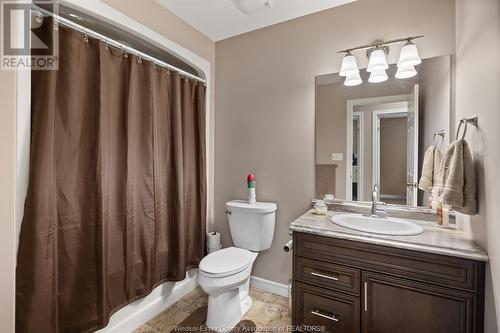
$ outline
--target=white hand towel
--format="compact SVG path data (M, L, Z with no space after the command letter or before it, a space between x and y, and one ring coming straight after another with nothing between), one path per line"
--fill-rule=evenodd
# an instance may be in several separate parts
M442 153L435 145L431 145L426 151L424 157L422 169L422 174L419 183L419 188L426 192L431 192L432 187L436 185L438 177L439 170L442 159Z

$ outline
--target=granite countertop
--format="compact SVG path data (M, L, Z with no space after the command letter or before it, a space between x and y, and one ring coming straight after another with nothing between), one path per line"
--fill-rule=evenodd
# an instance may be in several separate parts
M436 223L418 220L406 219L421 226L424 230L423 234L411 236L398 236L380 235L369 233L360 232L339 226L330 221L330 217L341 214L347 214L343 212L328 211L327 215L316 215L310 210L290 224L290 230L294 232L301 232L323 236L343 239L412 250L464 258L482 261L489 261L487 253L475 243L472 238L460 230L450 229L439 227Z

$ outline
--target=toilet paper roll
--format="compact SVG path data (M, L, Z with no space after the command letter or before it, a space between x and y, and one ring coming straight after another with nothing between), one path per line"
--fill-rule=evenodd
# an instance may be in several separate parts
M221 234L218 232L211 232L207 234L207 241L206 241L208 249L209 248L218 248L221 244Z

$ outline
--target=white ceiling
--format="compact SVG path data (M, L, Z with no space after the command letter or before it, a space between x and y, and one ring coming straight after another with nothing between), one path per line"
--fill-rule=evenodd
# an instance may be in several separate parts
M239 11L233 3L229 0L156 0L166 8L187 22L195 28L213 40L217 41L247 32L306 15L351 2L356 0L273 0L274 6L269 10L261 13L246 15Z

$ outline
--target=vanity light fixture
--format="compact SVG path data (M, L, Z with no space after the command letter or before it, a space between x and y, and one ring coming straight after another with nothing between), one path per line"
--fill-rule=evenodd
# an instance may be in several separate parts
M356 59L351 52L358 50L367 50L369 59L366 71L370 73L369 82L376 83L386 81L388 78L386 71L389 67L386 58L388 51L388 46L405 42L404 46L402 47L397 65L398 69L395 77L399 79L409 78L414 76L418 73L414 67L422 62L418 52L417 46L413 42L413 40L424 36L411 36L409 37L385 41L377 41L372 44L360 46L339 51L339 53L345 53L339 74L346 77L343 85L350 86L354 86L362 83Z

